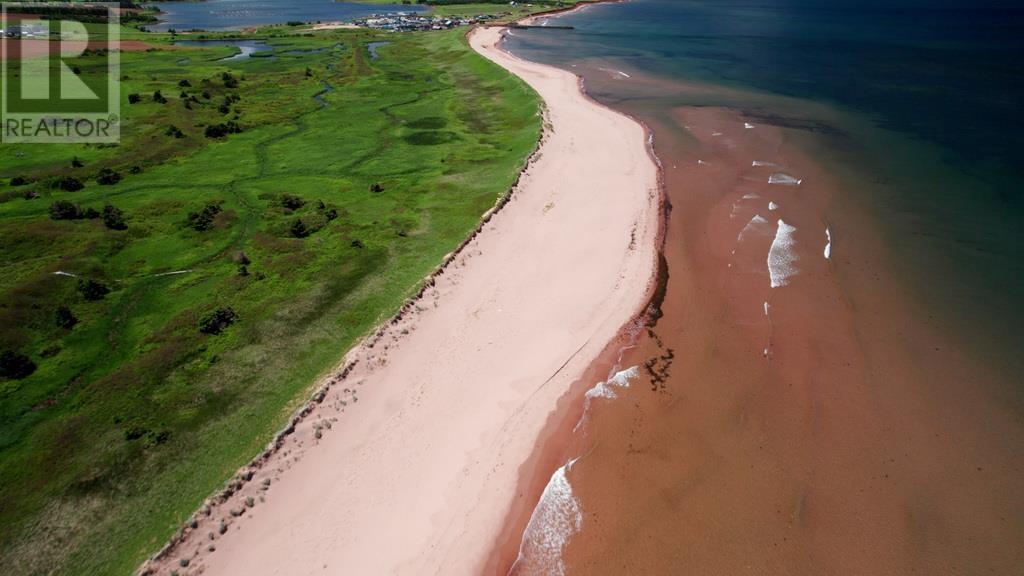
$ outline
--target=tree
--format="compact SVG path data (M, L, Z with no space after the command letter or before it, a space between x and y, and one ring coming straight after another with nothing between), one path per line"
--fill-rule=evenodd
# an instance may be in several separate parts
M238 87L238 80L229 72L223 72L221 77L225 87L231 89Z
M185 134L177 127L173 125L169 125L165 131L165 135L174 137L175 138L184 138Z
M216 335L221 333L237 320L238 316L231 307L222 307L204 316L200 319L199 326L200 332L207 334Z
M28 182L26 178L22 176L12 177L9 183L10 186L21 186L27 184Z
M163 96L160 90L156 90L153 95L153 101L162 104L166 103L167 99Z
M304 238L310 235L310 231L305 224L301 219L296 219L292 224L290 228L290 233L293 237L298 238Z
M378 193L382 192L384 190L383 186L379 183L375 183L371 185L370 190L371 192Z
M190 87L192 86L189 80L187 79L181 79L183 80L179 81L178 86L184 88Z
M106 285L91 279L80 279L78 282L77 288L86 301L96 301L101 300L111 291Z
M138 93L128 94L128 103L131 104L136 104L140 102L141 101L141 97Z
M117 230L123 230L127 229L123 211L110 204L104 206L102 214L104 224L108 229Z
M37 368L36 364L27 356L9 350L5 350L0 353L0 378L20 380L25 378L32 374Z
M84 165L80 159L76 156L72 160L71 164L73 168L80 168L84 166Z
M101 185L113 185L118 183L123 177L117 172L109 168L104 168L100 170L97 179L97 183Z
M78 323L78 319L74 315L72 311L66 306L59 306L55 311L55 322L58 327L66 329L71 329Z

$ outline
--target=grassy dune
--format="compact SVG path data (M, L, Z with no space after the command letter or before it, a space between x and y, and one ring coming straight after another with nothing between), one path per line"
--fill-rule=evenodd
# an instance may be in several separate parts
M0 349L29 358L37 369L26 378L0 380L0 555L5 573L124 574L153 552L213 490L262 448L318 376L328 370L358 338L395 309L508 188L539 136L538 101L529 89L468 49L461 31L375 38L372 33L346 32L272 39L273 55L232 62L216 61L234 48L184 49L123 53L125 135L121 146L9 145L0 146L0 184L21 176L28 184L0 188ZM124 212L126 229L109 229L101 219L53 220L49 208L59 199L102 212L108 203ZM218 335L199 331L204 315L229 307L238 317ZM100 300L85 300L77 285L81 279L93 279L111 290ZM243 131L218 139L204 137L206 125L235 121ZM79 179L86 187L71 193L52 186L64 176ZM203 231L190 226L189 213L199 214L215 205ZM58 326L54 316L62 305L78 320L71 328ZM123 176L115 185L99 185L95 180L104 167ZM372 60L366 42L387 39ZM85 56L78 65L87 76L97 62ZM140 94L140 103L128 104L128 94ZM225 87L225 71L239 83ZM152 101L158 89L168 102ZM307 236L295 233L299 219ZM250 263L241 270L240 251Z

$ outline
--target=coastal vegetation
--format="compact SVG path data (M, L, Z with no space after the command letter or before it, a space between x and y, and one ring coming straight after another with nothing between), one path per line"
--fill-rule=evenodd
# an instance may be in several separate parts
M524 84L468 49L462 31L391 35L349 30L311 32L278 28L259 36L272 48L253 57L224 61L238 50L231 46L172 47L170 35L149 35L126 27L124 37L146 40L153 49L121 53L123 136L120 145L5 145L0 148L0 248L5 266L0 281L0 556L8 573L124 574L159 547L222 482L259 451L314 384L360 336L395 311L510 186L539 137L538 100ZM73 63L83 76L100 74L102 54L88 53ZM374 60L366 45L384 40Z

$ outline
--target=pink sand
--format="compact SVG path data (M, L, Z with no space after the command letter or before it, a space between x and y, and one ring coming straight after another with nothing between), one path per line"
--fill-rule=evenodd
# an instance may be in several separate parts
M513 198L453 261L411 315L388 329L373 348L362 346L349 353L345 361L360 360L347 380L331 388L327 397L238 495L220 506L156 568L162 574L174 571L212 575L299 574L474 574L482 570L517 491L518 469L536 448L539 435L556 402L619 330L640 312L655 272L659 200L657 168L648 153L644 129L637 122L591 101L582 94L575 74L515 58L497 47L502 29L481 27L469 36L472 48L528 82L544 99L549 128L540 150L524 174ZM236 519L228 511L243 508L246 495L256 498L256 504ZM208 539L223 517L230 523L227 533ZM273 480L266 492L258 489L265 477ZM192 561L186 570L177 565L182 557ZM322 439L313 437L319 423Z

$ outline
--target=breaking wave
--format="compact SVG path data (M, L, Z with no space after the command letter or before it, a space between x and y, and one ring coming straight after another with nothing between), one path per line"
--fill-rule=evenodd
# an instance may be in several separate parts
M802 180L781 172L770 174L768 182L770 184L794 186L801 185Z
M769 251L767 261L772 289L788 284L788 278L798 272L795 263L798 258L794 250L795 242L792 235L797 229L787 224L780 218L777 223L777 231Z
M767 231L768 220L759 215L755 215L740 232L737 237L737 243L741 243L748 235L755 234L759 234Z
M567 474L576 461L575 458L556 470L546 486L525 530L517 559L509 573L529 575L543 575L564 576L565 568L562 558L562 552L570 537L581 529L583 518L581 509L575 498Z

